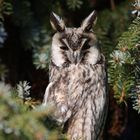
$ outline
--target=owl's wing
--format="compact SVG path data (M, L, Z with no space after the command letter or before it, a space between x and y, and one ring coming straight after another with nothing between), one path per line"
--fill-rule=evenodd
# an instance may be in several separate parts
M46 89L44 97L43 105L51 104L54 108L54 114L52 115L56 121L58 121L60 123L65 123L71 116L71 111L69 105L68 107L68 102L67 85L67 78L63 72L57 69L57 67L53 66L51 66L50 71L50 82L47 88Z
M97 93L97 99L96 99L98 103L96 108L98 107L97 112L98 110L98 118L97 116L98 120L96 123L97 127L95 127L95 130L97 134L96 138L97 140L101 140L102 136L103 136L103 132L107 116L108 112L109 97L108 92L108 83L107 79L108 81L107 74L107 69L105 61L105 58L102 54L102 59L100 63L100 65L99 63L97 68L96 66L96 71L98 74L98 79L99 79L97 88L95 92Z
M44 96L44 97L42 105L45 106L46 106L48 102L48 98L50 90L53 84L53 82L50 82L46 89Z

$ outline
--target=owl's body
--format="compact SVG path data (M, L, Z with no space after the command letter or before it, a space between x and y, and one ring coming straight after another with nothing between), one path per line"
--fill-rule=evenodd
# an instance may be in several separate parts
M86 18L81 27L77 28L65 28L63 21L59 17L54 14L52 16L51 22L53 26L58 32L54 36L52 42L52 46L50 68L50 82L46 90L44 98L44 104L49 103L56 107L55 109L53 117L61 124L65 125L67 122L67 129L66 131L70 140L96 140L100 139L100 136L103 129L107 111L108 99L106 88L106 78L105 61L104 57L100 52L100 50L98 46L96 37L93 32L89 29L89 25L88 23L92 22L93 25L95 13L93 12ZM90 21L92 17L92 21Z

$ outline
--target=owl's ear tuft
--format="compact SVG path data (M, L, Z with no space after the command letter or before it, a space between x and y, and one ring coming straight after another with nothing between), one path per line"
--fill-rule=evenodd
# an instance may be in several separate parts
M97 12L95 10L86 18L85 18L81 25L81 27L83 30L83 31L87 32L91 30L93 25L96 23L97 17Z
M65 30L65 23L64 22L58 15L53 12L52 12L50 16L50 21L52 28L56 31L61 32Z

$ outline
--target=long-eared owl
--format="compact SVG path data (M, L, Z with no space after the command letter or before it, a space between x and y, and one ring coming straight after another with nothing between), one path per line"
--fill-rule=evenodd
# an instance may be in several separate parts
M63 125L70 140L99 140L103 129L106 117L108 105L107 82L106 70L105 59L103 55L100 50L96 36L91 27L95 24L96 18L96 11L93 11L88 17L84 19L80 27L76 28L67 28L63 20L59 16L54 13L51 14L50 20L52 27L56 32L52 39L50 67L50 73L49 77L50 79L49 84L46 89L44 97L43 105L51 104L55 107L54 111L53 118ZM67 123L67 129L65 126Z

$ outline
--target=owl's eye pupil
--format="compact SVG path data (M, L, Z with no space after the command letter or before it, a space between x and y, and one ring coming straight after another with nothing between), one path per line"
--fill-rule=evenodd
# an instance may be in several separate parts
M90 48L90 44L89 46L88 41L86 41L83 46L82 49L82 50L86 50Z
M60 49L64 50L68 50L68 47L66 46L60 46Z

